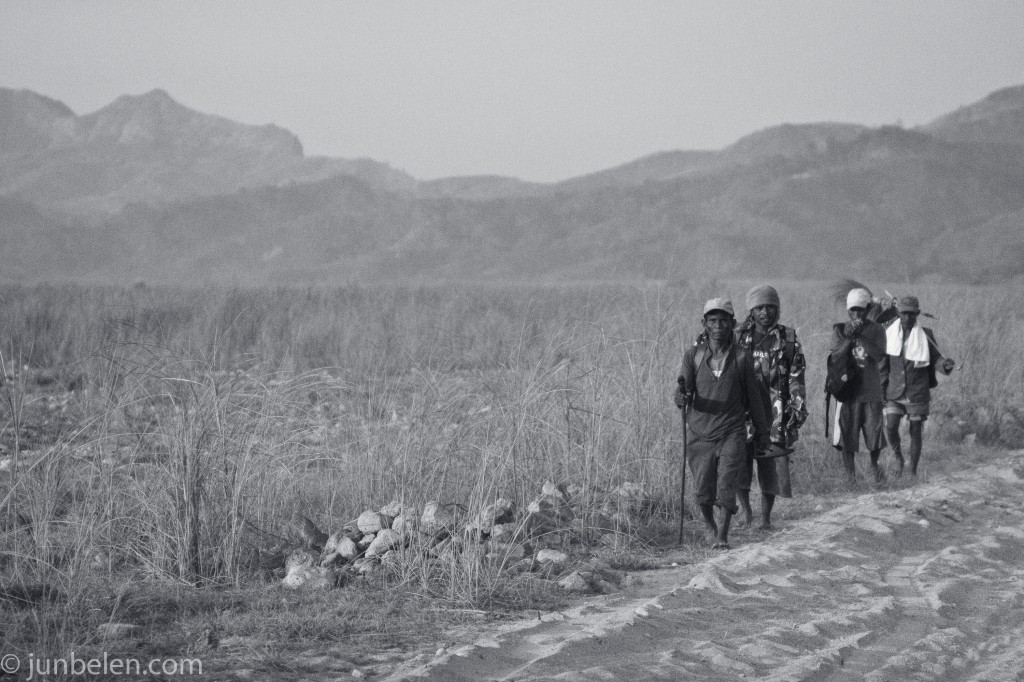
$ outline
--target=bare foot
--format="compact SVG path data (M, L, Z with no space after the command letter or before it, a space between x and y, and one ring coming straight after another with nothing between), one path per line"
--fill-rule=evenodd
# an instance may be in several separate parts
M706 525L706 528L704 537L707 542L712 544L716 542L718 538L718 530L717 525Z

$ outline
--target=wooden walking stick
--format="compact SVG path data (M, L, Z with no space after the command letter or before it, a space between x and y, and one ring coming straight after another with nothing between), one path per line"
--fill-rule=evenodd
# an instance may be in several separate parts
M685 407L680 410L682 422L683 445L682 448L682 468L680 494L681 507L680 516L678 540L678 544L682 544L685 513L685 492L686 480L687 454L687 408Z

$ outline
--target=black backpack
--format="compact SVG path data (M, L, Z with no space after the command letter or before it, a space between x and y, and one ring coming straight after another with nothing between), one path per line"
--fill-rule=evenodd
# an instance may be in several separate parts
M831 352L827 357L825 388L825 435L827 439L829 432L829 406L830 398L834 398L838 402L848 402L856 397L860 384L860 371L851 354L847 352L838 362Z

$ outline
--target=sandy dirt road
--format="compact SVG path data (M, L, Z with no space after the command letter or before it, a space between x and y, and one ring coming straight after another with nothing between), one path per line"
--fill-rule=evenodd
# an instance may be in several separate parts
M644 573L644 585L629 592L591 599L573 608L536 619L480 628L472 642L406 662L381 678L392 680L737 680L1024 680L1024 451L986 465L907 488L852 497L817 516L803 520L758 542L749 542L700 563Z

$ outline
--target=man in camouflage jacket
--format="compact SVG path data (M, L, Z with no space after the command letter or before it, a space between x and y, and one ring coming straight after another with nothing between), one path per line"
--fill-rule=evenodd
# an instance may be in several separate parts
M771 424L770 439L774 447L784 449L792 447L798 437L798 431L807 417L805 382L805 358L794 329L778 323L780 307L779 295L773 287L761 284L747 291L746 303L750 312L748 318L737 330L737 344L751 353L755 363L755 370L766 401L771 407ZM738 499L744 513L743 522L749 524L754 520L749 498L755 464L761 493L761 529L768 530L771 526L771 513L777 496L788 498L792 496L788 455L770 458L758 457L754 443L748 442L746 465L741 469L738 484Z

